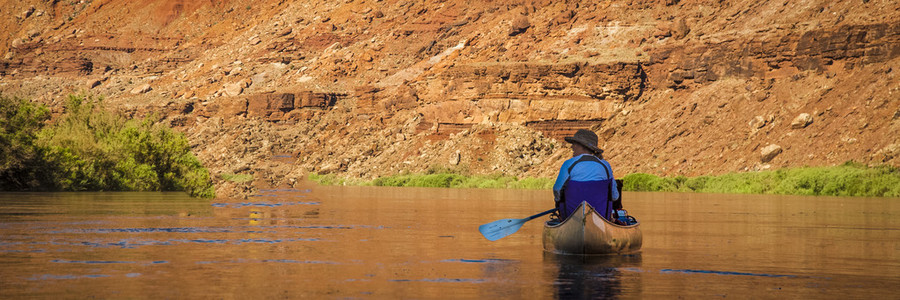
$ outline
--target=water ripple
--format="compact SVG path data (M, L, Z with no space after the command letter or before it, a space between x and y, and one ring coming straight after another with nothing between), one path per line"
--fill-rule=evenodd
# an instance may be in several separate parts
M227 207L231 208L252 207L278 207L282 206L305 205L320 205L320 202L306 202L298 201L296 202L248 202L226 203L212 203L211 205L214 207ZM274 195L254 195L255 197L270 196L276 196Z
M84 241L76 242L54 241L49 244L70 246L74 245L79 246L85 246L99 248L104 248L115 247L127 249L134 249L143 246L169 246L179 244L199 243L202 244L234 244L236 245L248 243L266 243L271 244L287 242L308 241L320 241L316 238L293 238L289 239L201 239L181 239L159 240L124 240L113 242L98 242Z
M445 260L440 261L443 262L453 262L472 263L501 263L510 262L513 260L499 259L447 259Z
M308 264L332 264L337 265L337 262L325 261L296 260L288 259L264 259L260 260L256 259L233 259L235 260L213 261L199 261L195 263L200 264L208 264L231 263L285 263Z
M792 278L798 276L792 275L773 274L759 273L753 273L739 272L725 271L703 270L679 269L663 269L659 271L662 273L694 273L707 274L726 275L749 276L772 277L785 277Z
M57 263L64 263L87 264L135 264L139 263L144 264L161 264L168 263L168 261L159 261L145 262L123 261L95 261L91 260L85 261L77 261L69 260L55 259L50 262Z
M152 228L111 228L89 229L69 229L61 231L54 231L49 233L154 233L158 232L171 233L230 233L235 231L225 228L197 227L162 228Z
M263 231L257 230L248 230L251 229L278 229L282 228L293 229L354 229L358 228L373 229L384 229L384 226L361 225L275 225L273 226L252 226L230 227L171 227L127 228L104 228L66 229L50 231L48 233L54 234L69 233L264 233ZM3 241L12 246L13 243ZM5 244L0 244L1 247Z
M487 281L484 279L459 278L426 278L424 279L393 279L387 281L396 282L426 282L447 283L482 283Z
M68 279L91 278L97 278L110 277L110 275L97 274L83 275L65 275L45 274L40 275L34 275L27 280L55 280Z

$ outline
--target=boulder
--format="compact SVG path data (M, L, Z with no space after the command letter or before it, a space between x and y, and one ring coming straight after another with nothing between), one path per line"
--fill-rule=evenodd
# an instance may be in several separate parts
M131 90L131 94L140 94L148 92L153 89L152 88L150 85L151 84L143 84Z
M749 95L749 99L752 101L758 102L762 102L769 98L770 94L766 91L755 91Z
M686 20L683 18L674 23L674 29L672 33L675 38L677 39L681 39L685 37L690 33L690 29L687 24Z
M672 30L670 24L666 23L659 23L652 35L657 38L661 39L672 36Z
M772 144L770 145L765 147L761 149L760 156L760 158L761 162L765 163L770 161L778 155L783 151L782 147L776 144Z
M762 116L755 116L749 123L752 129L758 129L763 127L769 122Z
M459 150L455 150L457 151L453 154L451 154L450 163L452 165L459 165L459 164L461 160L461 155Z
M35 8L32 6L22 12L22 18L25 19L29 17L35 12Z
M281 36L285 36L293 32L291 27L287 27L277 32L276 35L280 37Z
M509 32L509 36L514 36L524 32L528 29L531 25L527 17L523 15L518 15L512 22L511 27Z
M807 113L802 113L794 119L791 124L791 128L796 129L801 129L806 127L810 124L811 124L813 120L811 115Z
M240 95L243 91L244 88L242 83L239 82L237 83L226 84L224 87L224 93L229 96L236 96Z

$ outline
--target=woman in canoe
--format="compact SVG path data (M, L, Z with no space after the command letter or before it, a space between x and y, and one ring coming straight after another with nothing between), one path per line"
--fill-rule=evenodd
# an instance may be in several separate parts
M612 220L611 213L613 209L612 202L620 197L616 185L610 164L602 158L603 151L597 147L598 141L597 135L590 130L580 129L572 137L565 137L565 141L570 143L573 151L573 157L565 161L561 167L553 188L557 209L557 213L560 221L565 220L582 202L586 202L596 209L605 219Z

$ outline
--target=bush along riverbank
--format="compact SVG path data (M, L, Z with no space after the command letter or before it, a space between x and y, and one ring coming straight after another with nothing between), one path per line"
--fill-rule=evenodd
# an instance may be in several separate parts
M624 190L635 191L672 191L714 193L772 194L797 195L900 197L900 169L888 166L869 167L865 165L852 162L848 162L842 165L830 167L808 167L746 173L734 173L716 176L683 177L662 177L641 173L630 174L624 177Z
M209 198L214 196L214 189L208 171L190 151L189 143L183 135L161 124L146 120L129 120L102 109L102 98L83 95L70 95L63 114L54 124L44 125L49 118L48 109L25 100L0 95L0 174L0 189L8 191L185 191L195 197Z
M849 162L842 165L830 167L809 167L746 173L734 173L716 176L684 177L686 176L663 177L642 173L629 174L623 177L624 191L722 193L731 194L772 194L797 195L900 197L900 169L887 166L870 167L857 163ZM309 179L322 185L360 185L410 187L490 188L551 189L554 179L540 178L530 178L520 179L515 177L499 175L483 175L469 176L456 173L450 170L432 170L425 174L405 174L378 178L372 181L344 179L331 174L326 175L310 174Z
M375 186L414 187L472 188L502 188L525 189L551 189L554 181L544 178L520 178L498 174L490 175L466 175L462 172L440 168L432 168L424 174L401 174L393 176L381 177L370 181L341 178L332 174L321 175L317 174L310 174L308 179L322 185L352 185Z

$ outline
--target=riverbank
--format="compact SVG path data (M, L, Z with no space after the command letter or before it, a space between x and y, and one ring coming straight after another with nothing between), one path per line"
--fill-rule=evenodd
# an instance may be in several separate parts
M467 175L445 172L438 173L414 174L404 174L393 176L380 177L371 181L343 178L330 174L323 175L315 174L310 174L308 179L322 185L348 185L371 186L418 187L466 188L534 189L548 189L552 187L553 180L545 178L520 178L496 174L492 175Z
M689 177L682 176L664 177L643 173L634 173L622 177L625 191L714 193L735 194L769 194L792 195L838 196L900 197L900 169L888 166L879 166L871 167L858 163L848 162L838 166L789 168L779 170L741 173L731 173L722 175ZM365 180L341 178L330 174L326 175L310 174L309 179L322 185L361 185L407 187L483 188L544 189L551 189L554 180L550 178L522 178L500 175L470 175L460 174L447 170L442 170L423 174L405 174L377 178L369 181Z
M814 167L788 168L779 170L741 173L733 173L716 176L680 177L659 177L654 175L641 173L630 174L624 177L624 190L637 191L673 191L711 193L756 194L806 195L823 196L858 196L881 197L900 197L900 169L888 166L879 166L871 167L858 163L848 162L841 165L829 167Z

